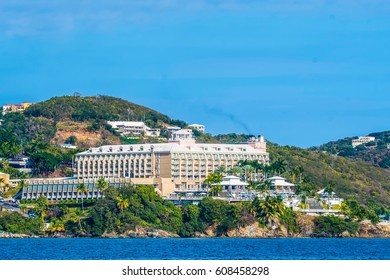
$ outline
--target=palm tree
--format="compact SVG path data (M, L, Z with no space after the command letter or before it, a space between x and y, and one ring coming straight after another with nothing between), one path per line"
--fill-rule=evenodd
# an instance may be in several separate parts
M96 186L98 189L102 194L103 196L104 191L108 188L108 184L102 176L96 183Z
M5 193L5 184L6 186L5 179L4 178L0 178L0 186L2 186L3 187L2 192Z
M223 180L223 176L221 174L211 173L210 172L203 183L209 187L214 184L218 184L222 182Z
M26 188L30 187L29 186L28 182L27 182L23 179L19 181L17 185L17 187L22 188L20 189Z
M4 158L2 158L0 162L0 169L6 170L6 168L7 170L9 166L9 162L8 159Z
M221 174L223 177L226 173L226 168L225 166L221 166L217 168L214 172L217 174Z
M127 198L125 198L121 193L120 195L116 197L117 205L118 207L121 211L123 214L123 210L129 207L129 202Z
M298 171L296 167L294 167L290 172L291 179L292 183L296 184L296 178L298 175Z
M247 181L252 181L253 177L254 176L252 176L255 171L255 167L254 169L251 165L246 165L243 167L244 175L244 180Z
M264 179L267 179L270 173L272 174L274 172L274 168L273 165L264 165L263 168Z
M265 200L261 201L260 200L259 206L258 215L261 221L265 224L270 226L271 227L277 227L279 224L279 218L283 213L285 209L285 207L280 196L276 197L274 197L268 196Z
M228 174L235 176L239 176L242 172L242 168L238 166L233 166L228 172Z
M304 170L302 166L301 165L297 165L299 166L295 167L296 175L297 175L299 179L298 182L301 183L302 181L303 174Z
M304 208L306 209L307 202L307 198L311 195L312 195L312 186L309 184L303 184L296 187L298 187L297 190L300 194L304 201Z
M88 194L88 190L87 186L83 183L81 183L77 185L77 192L79 193L81 192L82 207L82 211L84 211L83 201L84 193Z
M328 206L328 210L331 210L330 199L330 197L331 195L333 199L333 193L335 189L335 184L333 183L329 183L327 187L324 189L324 193L327 193Z
M277 172L279 176L286 170L286 167L287 165L283 159L279 159L273 163L272 166L275 172Z
M211 195L214 196L218 196L218 194L222 192L222 186L220 184L216 184L212 186L210 190Z
M257 187L258 191L262 194L269 191L271 188L272 182L268 180L263 180Z

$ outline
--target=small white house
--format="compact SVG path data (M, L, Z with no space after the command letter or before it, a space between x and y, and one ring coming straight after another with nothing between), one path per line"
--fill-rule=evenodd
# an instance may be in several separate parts
M335 192L333 192L330 194L329 194L324 190L326 189L323 189L317 192L317 193L320 197L322 201L326 204L330 203L330 206L334 206L337 205L341 206L341 205L344 200L344 199L339 197Z
M205 133L205 126L201 124L192 124L187 126L190 127L192 129L194 129L200 132Z
M222 186L222 194L230 194L234 196L235 198L236 194L246 191L246 188L249 184L245 182L241 181L242 180L238 177L234 176L226 176L220 184L218 184ZM213 184L216 185L217 185L217 184Z
M293 194L293 193L292 189L295 185L286 181L286 178L284 178L279 176L275 176L267 179L269 181L271 181L271 190L272 188L275 192L277 194L284 195L282 194L289 195Z

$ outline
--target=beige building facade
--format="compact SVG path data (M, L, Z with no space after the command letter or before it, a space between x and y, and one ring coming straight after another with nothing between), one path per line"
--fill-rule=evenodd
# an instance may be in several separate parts
M126 178L134 184L152 184L162 196L166 196L177 190L199 190L207 176L222 166L228 170L237 164L241 160L257 160L262 163L268 163L270 157L266 151L266 142L262 139L255 139L251 142L240 144L199 144L189 138L179 134L168 143L104 146L90 149L76 155L77 170L76 175L77 179L120 178Z

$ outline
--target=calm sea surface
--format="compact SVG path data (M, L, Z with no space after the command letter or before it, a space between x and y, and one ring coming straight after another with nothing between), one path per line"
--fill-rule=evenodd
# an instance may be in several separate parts
M215 238L207 239L92 239L88 238L56 239L45 238L41 239L0 239L0 260L155 260L263 260L390 260L390 239L219 239Z

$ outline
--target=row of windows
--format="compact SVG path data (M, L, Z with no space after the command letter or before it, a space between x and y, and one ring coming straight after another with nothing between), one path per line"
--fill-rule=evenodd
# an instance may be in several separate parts
M150 153L137 153L135 154L124 154L118 155L120 154L112 155L80 155L76 157L76 160L111 160L130 159L135 159L133 158L140 159L150 159L152 158L152 154ZM155 157L158 158L161 156L159 154L155 154Z
M258 155L238 154L203 154L189 153L183 154L185 153L181 153L179 154L175 153L171 155L173 159L185 159L183 158L190 159L216 159L220 158L220 159L224 158L235 159L253 159L253 160L257 159L261 159L267 157L264 155Z

